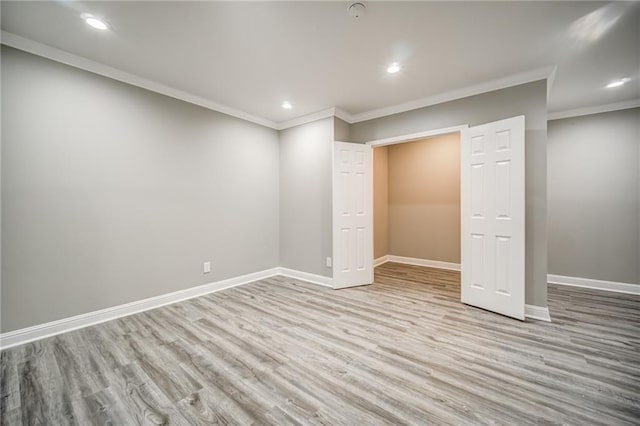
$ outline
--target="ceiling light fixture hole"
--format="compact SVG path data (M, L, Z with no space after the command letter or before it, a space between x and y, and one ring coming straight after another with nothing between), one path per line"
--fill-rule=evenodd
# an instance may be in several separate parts
M358 2L356 2L349 5L348 10L349 15L353 18L360 18L365 15L366 10L366 6L362 3Z

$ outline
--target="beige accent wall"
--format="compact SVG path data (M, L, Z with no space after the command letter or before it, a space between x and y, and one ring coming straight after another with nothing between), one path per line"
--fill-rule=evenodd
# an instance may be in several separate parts
M389 254L399 256L455 263L460 263L460 133L455 133L412 142L382 147L374 149L374 248L375 258Z
M374 258L376 259L389 254L389 192L388 169L388 146L374 148L373 154L374 192Z
M418 141L390 146L388 155L389 177L389 242L390 254L401 256L456 263L460 263L460 137L459 132Z

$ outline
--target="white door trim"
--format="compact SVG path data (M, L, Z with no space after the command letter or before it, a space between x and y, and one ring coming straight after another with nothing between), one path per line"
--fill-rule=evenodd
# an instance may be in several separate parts
M415 133L392 137L369 141L365 144L375 147L405 143L439 135L460 132L464 129L468 128L469 124L460 125Z

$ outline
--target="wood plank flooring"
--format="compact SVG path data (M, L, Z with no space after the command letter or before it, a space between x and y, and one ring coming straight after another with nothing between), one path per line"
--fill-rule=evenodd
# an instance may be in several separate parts
M553 323L530 321L523 323L459 303L459 273L390 263L377 267L375 285L336 291L280 276L2 351L0 367L1 424L6 425L101 425L310 424L355 425L382 424L544 424L609 425L640 424L640 297L550 285L549 300Z

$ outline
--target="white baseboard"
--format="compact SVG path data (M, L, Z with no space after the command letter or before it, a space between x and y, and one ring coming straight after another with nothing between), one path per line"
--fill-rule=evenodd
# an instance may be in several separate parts
M373 264L374 267L376 267L383 264L388 262L389 260L389 255L385 255L378 258L374 259Z
M0 348L4 349L63 333L108 321L181 301L271 277L280 273L279 268L270 269L248 274L190 288L116 306L82 314L1 334L0 335Z
M267 278L277 275L281 275L298 279L323 286L332 287L332 278L280 267L270 269L235 277L145 299L78 315L5 333L0 334L0 349L5 349L49 337L108 321L200 296Z
M281 275L320 285L333 288L333 279L329 277L314 274L291 269L287 268L279 267L277 270L279 275Z
M429 267L450 270L456 271L460 271L460 264L447 262L424 259L407 257L393 255L389 255L385 257L388 259L384 262L393 262L412 265Z
M328 287L333 288L332 278L281 267L265 270L162 295L46 323L9 332L0 334L0 348L4 349L104 322L174 303L274 276L281 275ZM640 285L582 278L548 275L548 282L557 284L632 294L640 294ZM387 262L393 262L459 271L460 264L397 256L387 255L375 260L373 265L377 266ZM551 321L548 308L534 305L525 305L525 317L545 321Z
M528 305L528 303L525 307L525 317L527 318L539 320L544 321L551 322L551 319L548 307L545 307L533 305Z
M553 284L586 288L607 291L638 295L640 295L640 284L616 282L586 278L564 276L548 274L547 282ZM374 268L388 262L393 262L419 266L423 266L458 271L460 271L460 264L423 259L406 257L391 255L385 255L374 260Z
M547 279L548 283L593 289L614 292L638 295L640 295L640 284L625 283L592 279L575 277L564 276L549 274Z

